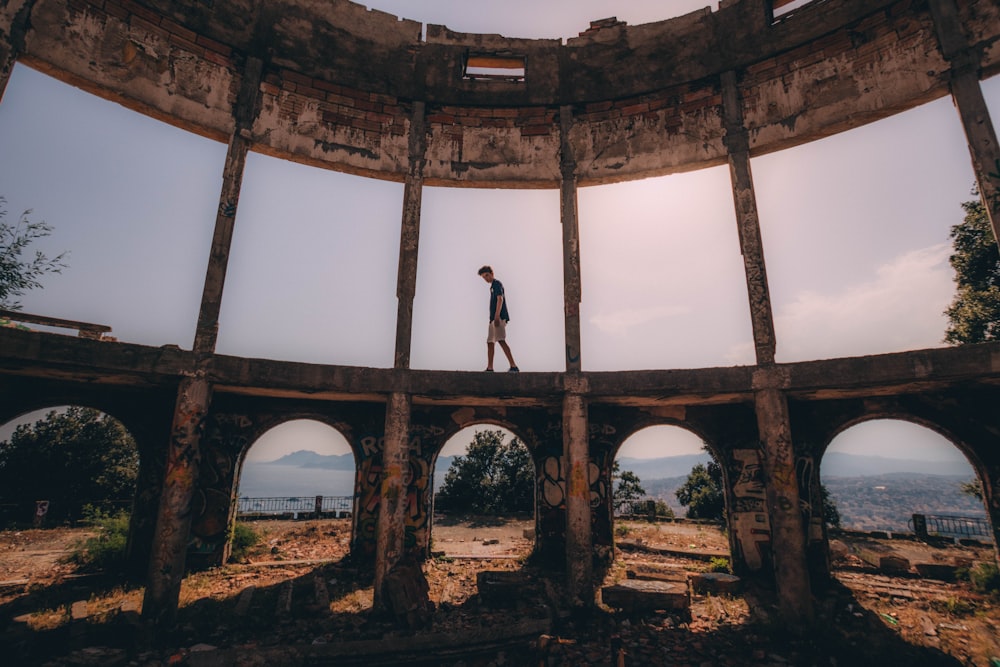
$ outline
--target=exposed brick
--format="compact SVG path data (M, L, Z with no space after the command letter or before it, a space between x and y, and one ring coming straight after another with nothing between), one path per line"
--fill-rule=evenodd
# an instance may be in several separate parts
M426 117L426 121L432 123L449 124L455 124L455 116L444 113L434 113L436 114L431 114Z
M481 121L481 127L496 128L508 128L512 126L512 123L508 120L504 119L490 118L486 118Z
M551 134L552 127L547 125L527 125L521 128L521 136L542 136Z
M206 48L207 50L227 56L231 54L232 50L229 46L202 35L198 35L196 41L200 45Z
M353 119L351 123L352 127L365 130L369 130L377 133L381 131L381 126L379 123L370 121L361 118L359 119Z
M366 112L365 119L368 120L381 123L388 123L392 121L392 117L388 114L377 112Z
M194 54L201 55L205 52L204 48L198 45L194 42L180 36L172 34L168 38L170 43Z
M301 74L293 70L285 69L280 73L284 81L301 85L312 86L313 82L312 78Z
M324 110L321 115L323 122L332 125L350 125L352 119L349 118L333 111Z
M463 126L470 127L479 127L482 123L482 119L466 115L457 118L456 120L458 124Z
M169 38L169 33L158 26L140 17L131 14L129 21L130 29L144 31L144 32L155 35L165 40Z
M129 14L128 10L119 4L108 2L104 9L105 13L118 19L125 20L128 18Z
M647 103L639 103L627 106L619 107L622 114L627 116L646 112L650 109Z
M368 111L381 111L380 105L369 100L360 98L354 100L354 106L361 110Z
M163 17L160 22L160 25L166 29L172 34L177 35L192 42L196 42L198 38L198 34L194 31L189 29L170 19Z
M139 17L155 25L160 23L161 16L157 13L139 4L133 0L124 0L123 5L129 12L131 15Z
M225 55L214 51L206 50L202 55L206 60L215 64L231 69L235 69L235 63L233 63L232 59Z
M612 101L601 101L603 102L591 103L587 104L585 108L586 113L594 113L607 110L611 108L613 103Z

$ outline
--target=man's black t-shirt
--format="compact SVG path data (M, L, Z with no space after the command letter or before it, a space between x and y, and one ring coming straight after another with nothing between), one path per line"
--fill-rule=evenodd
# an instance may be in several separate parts
M498 296L504 296L501 310L500 319L506 322L509 320L507 305L507 301L502 283L495 277L491 283L490 292L490 305L489 320L493 322L496 312L496 308Z

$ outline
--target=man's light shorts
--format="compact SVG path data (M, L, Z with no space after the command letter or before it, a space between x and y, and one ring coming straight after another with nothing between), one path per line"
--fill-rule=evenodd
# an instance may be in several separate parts
M495 343L501 341L505 341L506 335L506 321L500 319L500 324L496 326L495 322L490 320L487 338L487 343Z

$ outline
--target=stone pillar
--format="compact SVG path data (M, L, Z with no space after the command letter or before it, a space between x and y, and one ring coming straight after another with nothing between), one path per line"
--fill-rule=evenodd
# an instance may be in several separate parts
M579 233L577 198L576 163L569 136L573 121L571 107L567 105L560 108L560 205L563 245L564 293L566 364L566 372L577 372L581 370L581 350L580 305L582 299Z
M379 511L376 526L376 544L374 584L374 607L381 609L385 607L384 586L388 574L402 557L404 545L407 493L407 476L409 472L409 440L411 400L409 395L397 392L390 394L386 408L383 463Z
M972 164L980 194L988 215L996 242L1000 243L1000 146L982 92L980 81L981 72L978 52L969 46L954 0L930 0L928 3L939 39L943 56L950 62L950 87L953 101L961 119L971 156Z
M747 132L743 124L741 102L735 79L735 73L729 70L721 75L722 93L727 149L741 250L744 262L757 364L770 364L774 362L776 344L774 326L756 203L750 164Z
M588 412L586 400L582 393L571 391L563 397L563 455L567 463L566 528L566 552L568 593L574 605L589 608L594 602L592 527L590 501Z
M789 424L790 420L787 399L782 389L786 382L781 372L774 367L758 369L754 374L753 381L758 429L762 447L762 465L767 508L771 531L772 550L780 613L785 621L798 625L810 622L813 617L812 599L806 557L805 527L800 507L799 487Z
M417 269L419 230L424 166L426 161L425 106L423 101L414 102L408 138L409 166L404 187L403 206L397 282L398 309L397 314L394 368L409 368L410 362L413 306Z
M200 439L205 419L211 400L212 388L202 374L183 378L179 385L154 536L143 606L143 617L155 626L166 627L172 625L175 619L181 584L185 571L186 557L191 521L191 502L197 484L200 461Z
M223 175L223 182L216 219L215 227L206 275L195 337L194 351L208 355L214 352L218 333L218 321L237 209L247 153L250 146L250 129L257 112L262 68L262 61L256 58L248 58L243 75L241 87L234 109L235 128L229 142Z

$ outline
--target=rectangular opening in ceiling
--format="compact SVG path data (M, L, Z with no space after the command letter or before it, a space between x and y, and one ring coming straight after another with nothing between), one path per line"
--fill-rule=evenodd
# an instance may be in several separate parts
M806 5L822 2L824 0L772 0L771 4L772 22L776 22L786 17L796 10Z
M526 56L514 55L486 54L477 54L469 53L466 58L463 74L463 78L470 80L487 80L517 82L523 82L525 78Z

